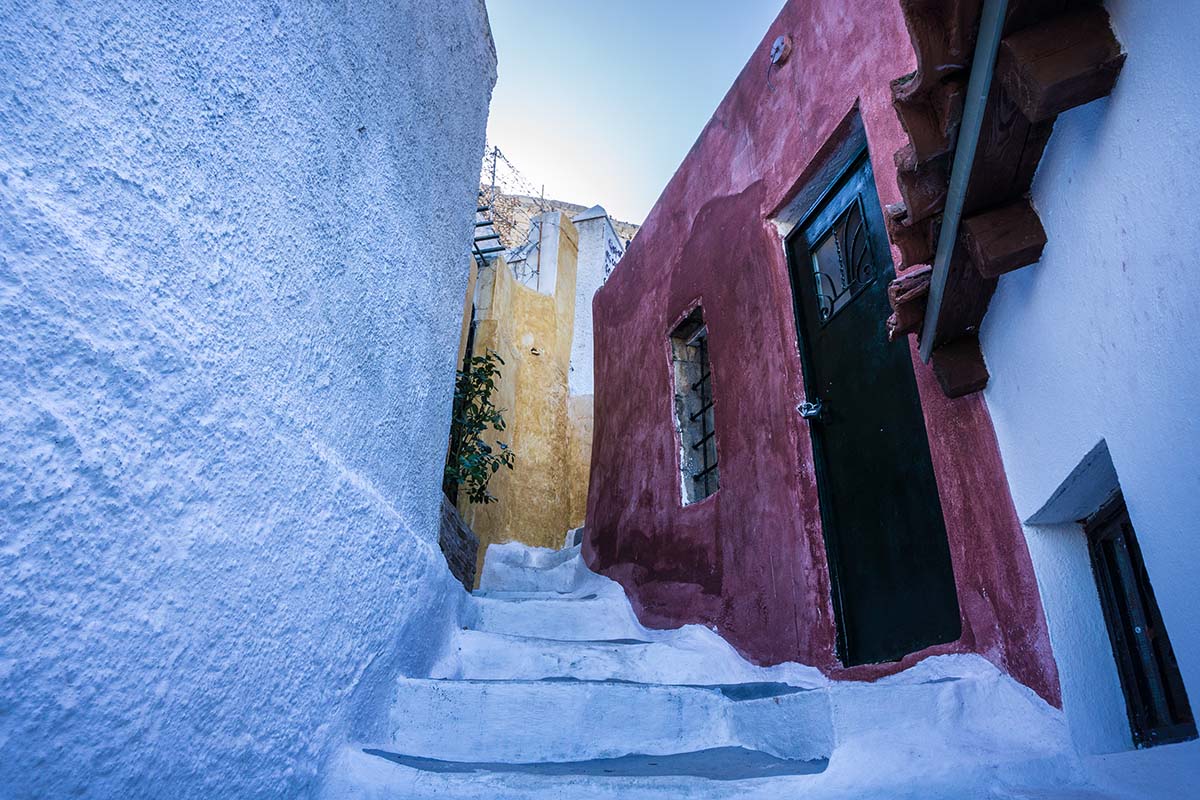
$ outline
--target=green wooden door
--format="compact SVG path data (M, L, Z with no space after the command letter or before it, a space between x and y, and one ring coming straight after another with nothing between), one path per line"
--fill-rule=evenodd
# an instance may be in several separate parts
M907 339L889 344L884 326L890 311L885 290L894 273L869 159L864 151L849 167L787 241L808 406L802 409L812 434L823 525L839 636L839 656L845 665L890 661L930 645L952 641L960 636L960 614L946 533Z

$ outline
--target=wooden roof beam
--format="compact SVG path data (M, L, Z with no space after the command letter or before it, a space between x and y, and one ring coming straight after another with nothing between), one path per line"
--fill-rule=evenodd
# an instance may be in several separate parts
M922 162L918 161L912 145L906 145L895 153L893 158L897 173L897 181L906 211L906 224L911 226L921 222L941 212L946 203L949 180L949 155Z
M900 252L900 259L896 270L902 270L918 265L924 265L932 262L937 235L935 218L915 223L910 222L906 204L902 202L886 206L884 215L885 225L891 242L897 246Z
M890 282L887 293L893 312L887 321L888 340L894 342L906 335L919 331L924 320L925 309L932 271L931 266L921 266Z
M947 397L956 398L977 392L986 387L990 377L983 358L977 334L959 338L949 343L942 345L933 351L931 361L933 370L943 392Z
M1045 232L1038 216L1027 198L1003 207L963 220L961 236L965 251L983 278L995 278L1000 275L1037 262L1047 241Z
M1046 121L1060 113L1108 95L1114 86L1125 60L1120 44L1112 30L1108 14L1103 8L1098 7L1060 15L1006 37L1002 40L997 59L996 75L999 82L1030 122Z

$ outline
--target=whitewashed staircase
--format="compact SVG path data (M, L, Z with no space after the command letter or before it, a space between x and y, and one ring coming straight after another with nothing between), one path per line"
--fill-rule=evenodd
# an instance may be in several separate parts
M934 797L1100 797L1079 785L1059 714L977 656L933 658L899 676L872 684L828 682L817 670L792 663L764 669L746 662L717 634L697 625L662 632L641 627L619 585L586 569L577 548L555 551L508 544L489 548L479 591L473 594L456 637L428 677L399 679L388 713L387 734L376 741L347 746L336 756L322 790L326 800L461 798L512 800L519 798Z

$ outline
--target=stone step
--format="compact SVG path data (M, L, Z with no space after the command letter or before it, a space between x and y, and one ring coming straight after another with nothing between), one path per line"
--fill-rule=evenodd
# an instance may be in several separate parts
M581 546L559 549L528 546L515 542L491 544L485 556L485 561L490 561L494 564L502 564L541 569L550 569L577 558L581 553Z
M800 760L778 758L761 752L739 747L724 747L699 751L665 755L632 754L619 757L566 762L511 763L497 762L461 762L416 758L374 749L365 749L364 752L411 769L438 774L469 774L483 772L501 775L558 776L562 777L583 776L620 778L671 777L700 778L708 780L745 780L785 775L789 776L817 774L827 767L828 759Z
M493 545L488 548L480 580L480 590L484 592L501 591L518 591L568 593L598 577L587 568L578 556L579 547L555 551L537 548L517 547L510 545Z
M498 762L524 764L617 758L633 754L666 755L738 746L784 759L807 760L827 758L833 747L829 696L826 690L807 690L778 683L750 683L710 686L673 686L606 681L551 680L541 681L502 681L401 679L389 715L389 736L375 748L405 757L479 763Z
M628 639L649 640L655 637L639 624L628 602L621 593L611 592L596 592L568 597L523 594L508 596L482 594L474 597L465 614L464 628L516 636L579 641Z
M613 680L642 683L699 685L771 681L807 688L816 688L827 684L827 680L815 669L792 664L768 668L757 667L737 657L733 648L716 634L704 627L692 625L678 630L655 632L656 640L628 639L612 641L570 641L509 635L473 630L460 631L430 675L439 679L498 680L514 679L531 680L565 677L596 681Z
M332 760L330 776L321 793L323 800L536 800L679 800L684 797L693 800L746 800L748 791L759 790L754 796L765 799L794 796L826 766L828 761L786 761L735 747L669 756L632 755L623 758L539 764L508 764L430 761L368 748L346 747Z
M1113 795L1066 776L1042 760L999 761L991 758L940 765L913 742L906 755L888 752L883 759L862 751L845 760L783 761L739 748L726 748L662 757L636 755L620 758L559 763L511 764L436 761L413 758L371 748L345 747L330 760L330 775L320 794L322 800L542 800L773 800L796 798L807 800L889 800L914 797L923 800L960 800L967 797L986 797L990 800L1127 800L1134 794Z

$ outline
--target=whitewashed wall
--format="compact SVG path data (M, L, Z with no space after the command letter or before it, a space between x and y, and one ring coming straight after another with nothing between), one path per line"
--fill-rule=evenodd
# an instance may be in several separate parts
M280 3L225 0L189 4L93 0L61 4L0 2L0 537L0 790L1 797L303 797L312 790L331 741L371 721L365 710L398 670L418 666L437 648L462 589L450 578L436 544L439 488L478 173L495 60L483 0Z
M579 249L575 316L569 378L569 389L572 396L590 395L594 394L594 340L592 302L596 291L601 287L624 252L624 244L616 233L605 209L600 206L594 206L573 218L579 233Z
M546 211L532 217L526 241L506 255L506 262L522 284L544 295L554 296L557 284L560 238L563 234L561 221L565 218L561 211Z
M1114 27L1129 56L1113 96L1069 112L1058 119L1032 193L1049 239L1041 263L1004 277L982 328L984 353L992 378L986 393L1018 511L1024 519L1038 510L1093 447L1106 441L1195 710L1200 708L1200 582L1196 576L1200 521L1200 235L1198 190L1200 179L1200 17L1192 0L1165 0L1154 4L1109 0ZM1079 525L1027 526L1062 678L1065 704L1074 729L1086 748L1100 751L1130 746L1127 723ZM1200 745L1177 745L1196 749L1193 761L1200 764Z

